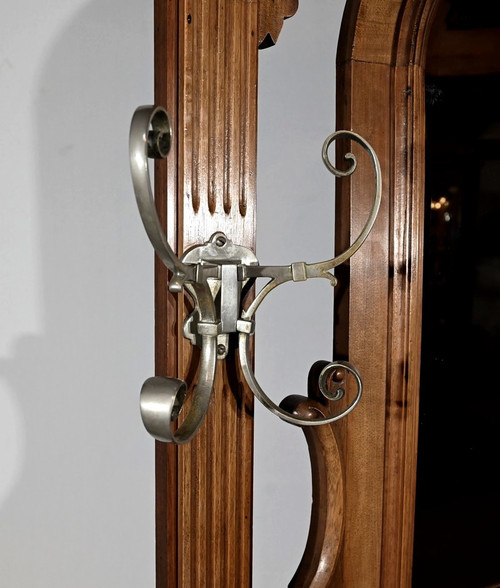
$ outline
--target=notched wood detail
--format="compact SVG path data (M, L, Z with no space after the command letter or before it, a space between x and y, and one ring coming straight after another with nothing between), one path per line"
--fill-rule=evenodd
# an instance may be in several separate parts
M334 575L338 562L343 539L344 517L344 472L339 447L333 427L329 424L317 427L302 427L307 441L311 463L313 498L309 535L302 559L288 588L301 588L305 586L312 588L331 588L335 583ZM282 408L302 418L320 418L327 415L326 407L315 399L297 395L286 397L281 404ZM309 396L317 397L317 385L309 384ZM311 371L318 371L314 365Z
M255 35L258 25L258 2L226 0L201 0L197 2L188 2L179 19L179 54L182 60L179 76L179 94L183 99L180 104L179 126L180 132L180 184L184 186L184 192L190 196L185 203L185 222L194 216L206 219L218 230L220 218L224 216L242 226L247 213L253 222L253 200L255 189L256 148L255 139L256 117L257 47Z
M264 49L275 45L277 41L285 20L293 16L298 11L298 0L259 0L259 35L258 39L259 49Z

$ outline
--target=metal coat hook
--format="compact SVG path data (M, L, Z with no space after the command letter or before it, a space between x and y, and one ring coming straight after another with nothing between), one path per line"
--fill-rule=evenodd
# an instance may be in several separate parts
M168 287L172 292L181 292L184 286L194 300L195 308L184 324L184 336L201 349L199 376L190 406L179 427L174 430L172 426L182 411L188 387L185 381L176 378L154 377L147 379L141 391L141 413L144 424L149 433L158 440L180 444L188 442L199 428L207 411L214 382L217 359L224 359L227 354L229 334L239 333L239 355L243 374L254 395L272 412L287 422L301 426L315 426L339 420L353 410L362 395L362 380L356 368L347 361L334 361L326 365L319 377L319 388L326 398L333 401L340 399L343 394L339 391L332 395L327 388L328 378L338 370L344 370L356 378L357 392L353 401L338 414L320 419L304 419L287 412L269 398L259 384L253 371L250 356L250 338L254 332L254 315L266 296L279 285L291 281L297 282L315 278L327 278L334 287L337 281L331 270L347 260L362 246L373 227L381 202L381 171L378 159L373 149L365 139L350 131L338 131L330 135L324 143L322 153L323 161L331 173L338 177L350 176L355 170L357 163L353 154L347 153L344 158L352 163L347 171L338 170L331 162L328 155L329 146L338 138L347 138L360 144L370 157L374 170L374 197L371 210L363 230L348 249L332 259L312 264L298 262L285 266L262 266L250 249L231 242L222 232L215 233L206 243L190 249L179 259L169 245L158 218L150 182L148 158L166 158L170 148L172 132L167 112L160 106L140 106L133 115L130 132L130 162L133 185L139 210L146 232L159 258L173 274ZM242 291L246 283L263 277L269 280L246 308L242 299Z

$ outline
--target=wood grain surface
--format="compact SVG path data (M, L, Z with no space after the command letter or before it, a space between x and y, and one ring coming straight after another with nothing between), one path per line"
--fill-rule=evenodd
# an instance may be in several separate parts
M338 55L338 127L352 129L366 137L375 147L383 168L384 194L380 215L370 238L343 273L349 286L335 313L340 325L336 339L337 356L346 356L359 368L365 383L365 396L354 412L335 428L345 465L345 531L339 562L329 581L335 586L410 587L417 433L422 270L424 109L423 67L427 37L436 0L350 0L347 4ZM252 1L156 0L156 102L167 105L176 130L173 153L165 167L157 166L156 187L160 213L165 220L170 240L180 250L203 241L215 230L225 230L233 240L252 247L254 234L257 47L264 22L272 22ZM232 351L224 366L220 366L214 400L197 440L186 448L157 448L158 586L250 586L252 450L252 401L239 376ZM195 375L196 354L182 339L180 327L190 304L170 296L165 289L165 271L157 268L157 374ZM360 230L370 209L372 174L360 157L359 171L341 185L338 207L337 250L341 250Z
M155 103L167 107L174 130L172 149L166 161L157 162L155 168L155 195L158 211L170 244L179 255L190 247L207 241L214 232L223 231L235 243L254 249L255 234L257 99L257 60L260 29L266 28L275 42L284 19L295 13L297 0L155 0ZM237 363L235 344L232 340L227 359L219 362L212 401L206 419L194 441L182 448L156 442L156 553L157 587L201 588L246 587L251 585L253 453L253 397L245 384ZM182 336L183 321L193 306L188 297L168 292L168 272L157 259L155 272L156 374L182 377L189 382L196 382L198 353Z
M342 461L334 430L331 425L323 425L319 427L302 427L308 447L311 464L312 488L312 502L310 528L304 554L290 583L288 588L332 588L336 585L334 575L342 545L342 539L344 524L344 478ZM302 418L314 419L328 416L328 409L314 398L317 394L313 393L313 399L297 395L286 397L280 405L285 410ZM317 389L317 377L312 385L315 393Z
M179 252L206 241L215 231L224 231L231 240L248 247L254 247L256 159L256 115L258 2L227 0L155 0L155 102L167 107L174 129L173 148L167 160L157 163L155 181L156 201L170 243ZM238 370L233 346L225 362L219 362L213 398L205 421L195 439L187 446L177 447L157 443L156 456L157 552L157 587L245 587L251 584L251 548L253 425L253 400ZM156 374L181 377L196 382L198 353L182 336L182 321L193 306L188 298L170 294L167 289L167 271L157 262L156 273Z
M337 354L348 356L362 374L365 391L359 406L336 429L345 462L346 492L344 545L336 576L337 585L349 587L365 586L391 588L411 587L411 570L416 469L421 323L422 262L423 258L425 108L423 67L428 34L437 0L353 0L347 2L338 51L337 127L351 129L363 135L374 147L379 157L383 173L383 198L379 216L369 240L351 260L347 278L349 288L337 306L336 317L343 328L338 330L335 345ZM373 180L370 172L361 163L350 181L341 184L337 207L337 247L340 251L360 230L368 211Z

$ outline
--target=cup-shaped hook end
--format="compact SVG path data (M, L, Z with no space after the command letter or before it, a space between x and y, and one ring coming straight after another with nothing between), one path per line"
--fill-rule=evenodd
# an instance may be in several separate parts
M166 158L171 148L172 142L172 129L169 116L166 110L161 107L156 107L153 111L150 121L151 129L148 133L148 157L157 159Z
M141 389L140 404L141 415L145 428L155 439L165 442L172 442L173 436L171 426L171 422L177 419L182 408L187 392L187 386L184 381L176 378L158 377L151 377L145 381Z

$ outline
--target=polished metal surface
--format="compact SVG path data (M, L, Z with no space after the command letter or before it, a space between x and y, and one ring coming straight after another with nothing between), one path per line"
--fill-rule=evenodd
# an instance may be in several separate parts
M344 410L337 414L323 418L305 419L300 418L286 411L276 404L270 399L259 385L251 368L251 364L249 350L249 339L240 334L240 342L239 349L241 360L242 369L246 380L253 392L256 398L271 412L285 421L298 426L316 426L331 423L339 420L344 417L352 411L358 403L361 397L363 389L362 381L358 372L353 365L346 362L335 361L328 364L325 369L330 370L334 370L339 367L343 367L353 375L355 379L357 388L356 395L349 405ZM322 391L326 398L331 398Z
M240 317L241 308L241 291L249 279L240 280L238 273L239 268L258 265L258 260L252 251L242 246L236 245L221 232L217 232L212 235L207 243L191 248L183 255L182 262L188 265L193 265L197 267L199 276L205 275L213 298L220 310L220 327L217 337L218 359L225 359L229 346L229 334L237 331L237 321ZM186 319L183 330L184 336L194 344L201 347L200 339L196 336L199 320L199 310L196 306L194 310ZM186 281L186 289L191 293L193 285Z
M196 265L187 266L180 261L168 243L157 215L149 174L148 157L163 158L167 156L171 140L171 129L168 116L164 108L152 106L142 106L135 111L131 124L129 146L131 172L133 185L139 210L145 229L156 252L162 261L173 273L170 290L180 292L185 279L190 279L191 283L190 292L194 299L198 312L199 328L198 333L201 339L200 373L196 387L192 393L193 401L180 426L174 431L172 424L178 417L182 410L187 384L175 378L155 378L147 380L141 394L141 415L146 428L155 438L178 444L183 444L189 441L199 428L207 411L212 391L216 365L218 324L214 300L206 280L202 275L198 280L194 279Z
M360 375L353 365L344 361L332 361L320 373L318 385L323 395L333 402L342 398L346 392L342 389L331 395L326 386L327 378L341 370L352 375L356 384L356 393L346 408L338 413L319 419L302 419L282 409L265 394L254 375L250 353L250 338L254 332L254 314L266 296L278 286L289 281L299 282L314 278L326 278L334 287L338 281L330 271L347 260L358 251L369 235L377 216L381 199L381 169L373 148L360 136L350 131L338 131L329 136L323 145L322 156L327 169L337 177L347 177L355 171L357 164L355 156L349 152L344 158L352 163L346 171L338 170L329 159L328 149L335 140L343 137L360 144L369 156L374 170L374 196L371 210L361 232L346 251L328 260L315 263L296 262L286 266L260 266L252 250L233 243L224 233L216 232L208 241L185 252L180 261L168 243L157 215L149 178L148 157L163 158L167 156L171 140L171 129L167 113L162 107L146 106L137 109L132 120L130 135L130 160L133 185L142 221L152 244L160 259L174 273L169 285L170 291L179 292L184 285L196 304L194 310L184 323L184 336L201 349L200 374L189 410L174 433L172 425L181 412L189 385L175 378L151 378L146 381L141 392L141 414L147 430L158 440L176 443L184 443L190 440L200 426L208 407L215 377L216 359L223 359L227 356L230 336L238 332L240 362L245 379L256 397L273 413L286 421L299 426L315 426L339 420L351 412L360 400L363 388ZM269 280L245 309L243 289L249 280L253 282L259 278L265 278Z
M192 278L194 268L185 266L178 258L167 241L157 214L150 182L148 158L165 158L169 152L171 141L171 127L167 112L162 107L148 106L141 106L135 111L131 124L129 139L130 166L133 186L140 215L149 238L157 254L164 264L175 274L170 286L170 290L180 292L184 281L188 276Z
M141 415L145 427L154 438L160 441L172 441L171 420L176 420L182 408L187 392L187 388L186 383L182 380L174 378L152 377L145 381L142 387L141 392L140 404L141 408Z

